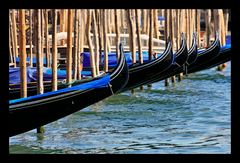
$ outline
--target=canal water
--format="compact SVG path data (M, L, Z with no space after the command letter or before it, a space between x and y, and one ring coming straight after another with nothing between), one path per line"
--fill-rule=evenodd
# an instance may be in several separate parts
M42 134L37 134L35 129L31 131L9 138L9 153L50 154L103 154L107 153L122 154L176 154L185 153L189 154L204 153L231 153L231 89L231 63L229 62L227 67L224 71L220 72L214 68L188 75L182 82L166 87L164 85L164 81L154 83L150 89L144 86L144 90L136 89L134 95L129 91L111 97L64 118L49 124L45 126L46 133Z

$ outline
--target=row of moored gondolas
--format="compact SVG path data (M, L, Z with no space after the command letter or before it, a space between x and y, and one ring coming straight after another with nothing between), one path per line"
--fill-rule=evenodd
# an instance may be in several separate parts
M26 98L20 98L20 87L18 82L9 85L9 136L13 136L33 129L44 125L59 119L82 109L88 106L104 99L114 94L133 89L140 86L160 81L180 73L192 73L216 66L231 60L231 45L220 46L220 42L217 34L214 42L207 49L198 49L196 41L196 36L194 33L191 48L187 48L185 35L181 34L181 46L174 54L170 40L167 41L165 51L150 61L145 58L143 64L138 63L132 64L127 61L123 51L122 45L120 43L120 57L107 73L103 73L95 78L86 78L81 80L77 80L72 83L70 88L62 79L66 78L66 70L59 70L58 75L58 91L51 91L51 70L47 69L44 72L44 79L49 81L44 81L44 94L40 94L36 95L37 91L36 82L35 84L29 83L27 91L28 97ZM19 68L10 68L9 70L10 80L17 81L16 78L19 72ZM35 80L36 68L28 68L28 77ZM83 53L87 56L90 53ZM83 71L87 75L87 71Z

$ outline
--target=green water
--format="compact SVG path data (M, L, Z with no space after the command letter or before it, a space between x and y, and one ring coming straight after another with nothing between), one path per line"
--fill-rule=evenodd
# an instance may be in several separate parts
M116 95L88 107L76 113L61 119L45 126L46 133L42 134L36 134L36 129L10 138L9 141L10 144L9 149L10 153L51 154L73 154L96 153L114 153L118 154L133 153L159 154L166 153L230 153L231 143L231 113L231 100L230 93L231 81L230 62L227 68L222 72L218 72L214 68L189 75L181 82L165 87L164 81L158 82L153 84L151 89L144 87L144 90L136 89L134 94L126 92Z

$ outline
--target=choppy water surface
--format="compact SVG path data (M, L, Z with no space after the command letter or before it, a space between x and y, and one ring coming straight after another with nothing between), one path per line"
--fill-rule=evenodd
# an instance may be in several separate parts
M165 87L163 81L153 84L151 89L144 87L143 91L136 89L134 94L127 92L113 96L107 99L82 110L45 126L46 131L44 135L36 134L36 129L10 138L10 145L9 149L10 153L69 153L73 154L82 153L114 153L118 154L131 153L161 154L170 153L231 153L230 149L231 127L231 100L230 93L231 81L230 62L227 67L223 72L218 72L214 68L189 75L181 82Z

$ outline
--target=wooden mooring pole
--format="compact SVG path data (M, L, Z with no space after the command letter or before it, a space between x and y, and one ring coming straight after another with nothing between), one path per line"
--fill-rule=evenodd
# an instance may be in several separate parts
M92 12L93 27L94 43L94 50L95 56L94 54L95 62L95 67L96 75L99 75L100 71L99 73L99 43L98 36L99 36L97 23L96 20L96 15L94 9Z
M135 35L136 36L135 32L136 32L135 24L134 23L134 18L133 13L130 8L129 10L128 8L127 13L128 21L129 29L128 27L129 31L129 41L130 49L132 56L132 62L133 64L136 63L136 39Z
M90 52L90 63L91 67L92 77L96 77L96 73L95 58L93 48L92 42L90 34L91 27L92 17L92 10L89 9L87 12L87 39Z
M149 32L149 42L148 47L149 45L148 54L148 59L151 60L152 60L153 46L153 9L150 9L149 18L150 19L149 26L150 27Z
M30 46L30 67L34 66L33 65L33 13L31 8L29 11L29 20L30 34L29 40Z
M205 43L205 47L209 47L210 43L211 28L211 11L209 8L205 13L205 19L206 23L205 21L206 26L204 27L206 27L205 30L206 39ZM216 19L215 17L214 19Z
M200 10L198 9L196 9L196 24L197 38L197 45L199 48L202 47L201 41L201 37L200 24Z
M99 50L99 63L102 63L102 58L103 42L103 33L102 26L101 26L103 22L101 18L102 12L100 9L96 9L95 11L97 24L98 34Z
M77 73L78 73L77 69L78 65L77 67L78 61L78 48L79 48L78 44L79 46L78 41L78 34L79 30L78 25L79 18L78 14L78 10L76 8L74 11L74 40L73 55L73 67L74 73L73 71L74 75L73 76L74 80L77 80Z
M120 32L119 28L120 24L119 19L119 10L117 9L114 10L115 16L115 24L116 36L115 40L116 44L116 52L117 58L119 61L120 52L119 48L120 40Z
M37 69L37 93L39 94L43 94L44 90L43 83L43 55L42 40L42 36L41 32L42 32L41 28L43 28L41 21L42 20L41 17L42 13L40 9L37 9L37 55L36 57L37 61L36 65ZM43 133L45 132L43 126L39 126L37 129L37 133Z
M43 40L46 40L46 36L44 39L45 31L45 24L44 13L44 9L41 9L41 30L42 40L41 38L42 42L41 45L42 51L41 49L43 62L45 59L44 56L44 47L45 41ZM44 66L44 62L43 63Z
M73 23L72 16L73 18L73 13L72 9L68 9L68 21L67 25L68 23L67 32L67 47L66 60L67 58L66 62L67 74L67 80L66 78L67 84L69 84L69 87L71 87L72 77L72 35Z
M14 46L13 42L14 42L13 38L12 23L12 19L10 13L9 14L9 45L10 59L11 63L15 64L14 65L15 68L16 66L16 61L15 54L13 52Z
M58 52L57 45L57 35L56 37L57 33L57 11L56 9L52 9L53 22L52 27L52 32L53 30L52 37L52 91L56 91L58 89L57 86L57 50Z
M107 35L107 16L106 11L107 13L106 9L103 9L103 14L100 16L102 16L103 24L103 34L104 42L103 40L104 44L104 71L107 72L108 70L108 57L107 42L107 38L108 40Z
M141 16L140 13L139 15L140 11L139 9L135 9L136 21L136 25L137 29L136 27L137 35L138 50L139 63L143 64L141 63L143 63L142 50L141 34L140 30L141 30L140 28Z
M136 63L136 39L135 35L136 37L135 31L136 33L136 30L134 22L134 16L135 14L133 15L134 12L131 12L134 10L128 9L126 13L127 15L128 24L129 38L129 44L132 57L132 62L133 64ZM132 95L134 93L134 89L132 89L131 91Z
M78 49L78 54L77 52L78 56L77 69L77 79L80 80L81 80L81 75L82 65L81 56L81 52L83 52L84 37L84 33L85 33L83 29L83 19L82 14L83 16L83 11L81 10L79 11L79 15L78 30L79 30L78 33L78 44L79 48Z
M48 10L47 9L43 10L45 11L45 15L44 13L45 19L45 44L46 58L46 66L49 67L50 67L50 50L49 41L48 32L49 34L48 27Z
M219 28L219 33L221 33L220 41L222 46L226 45L226 40L227 30L226 30L228 22L224 20L224 18L228 19L228 17L226 16L224 17L223 11L222 9L218 9L219 26L220 30ZM225 63L222 64L217 67L218 72L219 71L223 71L226 68L227 64Z
M170 11L169 16L169 27L168 25L169 29L169 36L170 34L173 49L176 51L175 41L174 32L173 24L176 29L176 25L173 23L175 23L173 13L173 9L169 9L169 13ZM171 79L172 83L176 83L176 79L175 76L172 76Z
M141 17L141 14L138 13L141 13L141 10L137 9L135 9L136 21L136 29L137 35L138 51L138 55L139 63L143 64L141 63L143 63L142 50L141 33L140 28ZM140 90L143 90L143 86L140 86Z
M26 36L25 15L25 11L24 9L20 9L19 14L19 21L20 19L19 26L20 24L19 28L20 44L20 62L20 87L21 97L27 97L27 76L26 71L27 73L26 64Z
M167 48L167 41L169 41L168 38L168 26L169 14L166 8L164 11L165 22L164 25L165 25L164 30L165 42L166 40L165 48ZM168 86L169 84L169 79L167 79L169 78L165 79L165 86Z
M149 30L149 37L148 48L149 46L148 53L148 57L149 61L152 60L153 50L153 30L154 30L153 26L154 22L153 23L154 19L153 17L154 13L153 14L154 10L152 9L150 9L149 12L149 23L147 24L149 24L148 28L149 26L148 32ZM153 86L150 84L148 84L147 87L150 88Z
M185 34L186 40L187 38L188 29L187 20L187 9L183 9L182 11L181 9L180 19L180 23L179 28L181 28L181 32L184 32ZM183 78L183 73L179 73L178 78L178 82L180 82ZM180 48L180 45L179 46Z
M16 19L16 13L14 8L12 11L12 21L13 35L13 44L14 48L13 46L13 52L15 56L15 58L18 57L18 46L17 48L18 44L17 34Z

